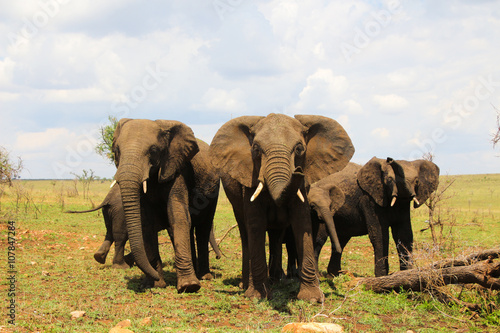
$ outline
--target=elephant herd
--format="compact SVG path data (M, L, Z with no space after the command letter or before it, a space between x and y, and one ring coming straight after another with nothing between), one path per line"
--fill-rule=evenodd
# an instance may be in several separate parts
M199 279L211 279L209 260L209 242L219 254L212 230L221 182L233 209L240 233L242 249L242 285L248 298L271 298L270 282L282 277L282 243L286 242L289 258L288 273L295 272L301 284L297 298L315 302L324 302L324 295L319 286L317 262L322 247L331 236L332 253L327 272L329 276L338 275L341 269L341 253L350 238L367 234L373 246L375 257L375 276L388 275L389 227L397 247L401 270L410 267L413 238L410 217L410 202L419 207L438 186L439 169L434 163L423 160L411 161L373 158L363 166L349 162L354 153L354 147L347 133L337 121L323 116L270 114L266 116L242 116L228 121L216 133L210 145L196 139L191 128L178 121L134 119L121 119L115 131L112 148L117 169L112 187L102 204L90 211L102 209L107 232L104 241L93 257L100 263L104 263L111 245L115 243L114 267L127 268L136 264L146 275L145 286L165 287L158 241L158 231L167 229L174 248L178 292L196 292L201 286ZM132 253L124 256L124 246L128 239ZM269 238L269 264L266 258L266 232Z

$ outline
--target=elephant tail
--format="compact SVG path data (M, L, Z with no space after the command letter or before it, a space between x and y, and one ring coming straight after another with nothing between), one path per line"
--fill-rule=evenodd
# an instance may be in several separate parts
M220 259L222 256L222 254L218 245L215 239L213 231L213 227L210 232L210 236L209 240L210 244L211 245L213 249L216 254L216 259Z
M70 210L65 211L64 213L72 213L70 214L78 213L76 214L83 213L87 213L96 211L102 208L108 204L105 203L101 203L100 205L92 209L80 211Z

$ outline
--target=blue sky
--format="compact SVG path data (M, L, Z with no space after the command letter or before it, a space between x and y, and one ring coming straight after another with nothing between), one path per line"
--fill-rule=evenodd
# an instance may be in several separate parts
M496 1L298 1L258 1L240 0L154 1L113 0L100 2L80 0L0 1L0 136L0 144L24 160L23 178L73 178L72 174L91 169L100 177L113 177L115 167L94 152L100 126L107 123L108 116L156 119L174 119L189 124L197 136L209 143L219 127L231 118L244 115L266 115L272 112L288 114L321 114L338 120L348 132L357 148L352 161L365 164L372 156L414 160L431 150L443 174L500 173L500 148L494 149L490 141L496 127L496 109L500 109L500 3Z

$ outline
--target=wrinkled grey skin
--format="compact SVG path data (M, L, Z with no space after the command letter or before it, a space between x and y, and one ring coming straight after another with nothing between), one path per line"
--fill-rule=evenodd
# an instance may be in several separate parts
M85 213L92 212L102 209L102 212L106 228L106 234L105 239L99 248L94 254L94 259L104 265L112 243L115 243L115 251L112 263L113 268L127 269L134 265L134 259L131 253L124 256L125 245L128 239L127 229L125 222L123 206L121 200L121 194L118 186L113 186L106 197L101 204L93 209L81 211L67 211L67 213ZM220 259L222 255L214 236L212 227L209 235L206 235L206 229L202 225L206 223L213 224L214 207L216 206L217 202L218 189L217 185L218 179L214 175L212 179L214 183L209 188L214 188L214 193L209 195L212 198L204 197L199 197L198 200L204 200L201 203L202 207L207 206L208 210L203 208L205 214L199 214L195 208L191 209L191 218L193 222L191 230L191 238L192 258L198 278L205 280L211 280L213 276L210 271L208 251L200 248L201 244L205 244L209 238L210 244L216 254L216 258ZM203 150L194 157L195 160L201 158ZM194 239L195 232L198 246L198 250L196 251ZM197 184L197 188L203 188L207 186L202 184ZM199 172L208 172L211 170L203 169ZM209 147L204 143L201 143L207 148ZM199 226L200 231L196 232Z
M169 230L175 253L175 267L177 275L177 292L196 292L201 286L196 275L192 259L191 231L195 216L205 219L204 212L207 212L207 221L212 221L216 203L219 182L217 176L204 175L193 170L210 169L210 164L203 159L192 158L199 152L204 150L195 138L191 129L184 124L176 121L135 119L121 119L116 128L112 147L114 154L117 171L114 177L120 189L126 227L132 253L136 264L156 286L164 286L162 264L158 249L158 231L165 229ZM208 251L208 244L202 241L198 242L199 251ZM211 223L200 224L207 236L211 228ZM197 188L197 184L207 184L207 187ZM199 253L199 257L205 257L204 253ZM211 204L207 198L216 202ZM143 191L145 182L147 190Z
M246 298L263 298L271 296L268 281L268 271L265 249L265 235L267 230L270 240L270 261L281 259L281 237L288 226L292 227L297 249L301 281L298 298L315 302L323 302L324 296L319 287L319 281L316 275L309 204L306 197L303 203L297 194L298 189L305 196L306 188L312 183L343 168L351 158L354 151L350 138L341 126L335 121L326 117L307 115L298 115L294 118L280 114L271 114L266 117L256 116L246 116L233 119L222 126L214 137L210 147L210 152L215 167L219 170L225 191L232 206L239 227L242 244L242 280ZM255 198L255 193L259 183L263 184L263 191Z
M332 240L332 254L327 271L328 275L333 276L338 275L341 269L341 259L342 251L351 237L359 236L368 234L374 249L375 259L375 277L389 274L388 254L389 238L389 227L397 248L401 270L411 268L411 256L413 245L413 236L410 213L410 205L413 200L415 209L423 204L433 191L437 189L439 181L439 169L434 163L424 160L409 161L388 159L379 159L374 157L368 163L363 166L351 163L341 172L331 175L312 185L308 197L309 201L315 212L313 216L313 225L317 225L319 229L315 238L315 254L317 260L322 247L330 234L324 226L320 223L319 219L325 220L333 216L335 223L340 249L335 248ZM339 207L338 203L342 201L344 195L344 203Z

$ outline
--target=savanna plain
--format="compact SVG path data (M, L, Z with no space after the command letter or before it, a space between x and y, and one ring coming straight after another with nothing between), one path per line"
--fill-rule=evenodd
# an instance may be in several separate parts
M114 269L110 266L115 247L109 253L106 264L102 265L94 261L93 254L104 239L105 229L101 211L84 214L68 214L63 211L88 209L99 204L109 190L110 180L93 181L85 190L83 183L75 180L16 180L1 196L0 218L2 275L0 286L1 315L0 332L108 332L121 321L129 319L131 324L127 329L136 332L278 332L289 322L322 322L339 324L348 332L500 332L500 292L471 285L447 286L447 292L460 301L478 304L481 310L471 311L456 303L443 304L430 293L406 291L377 294L366 290L356 282L359 277L373 276L373 251L367 236L352 239L345 248L342 263L345 274L333 279L326 278L326 267L331 253L329 241L323 248L319 263L321 287L326 297L324 304L311 304L296 299L298 281L284 280L273 286L274 299L258 301L245 298L239 286L241 274L241 247L238 230L229 201L221 191L214 223L214 232L224 256L219 261L211 251L210 264L216 279L203 282L199 292L191 294L177 294L172 245L165 231L160 234L160 245L167 287L163 289L141 289L142 272L136 267L126 270ZM414 266L423 267L441 259L458 257L500 246L500 174L440 176L440 188L450 185L443 195L434 212L434 219L441 223L434 228L435 239L428 227L429 211L426 205L412 211L415 243ZM8 226L15 226L15 296L9 298L8 263ZM389 258L391 273L400 270L395 246L391 239ZM15 325L9 324L8 307L12 298L15 302ZM70 313L77 310L86 312L83 316L73 320Z

